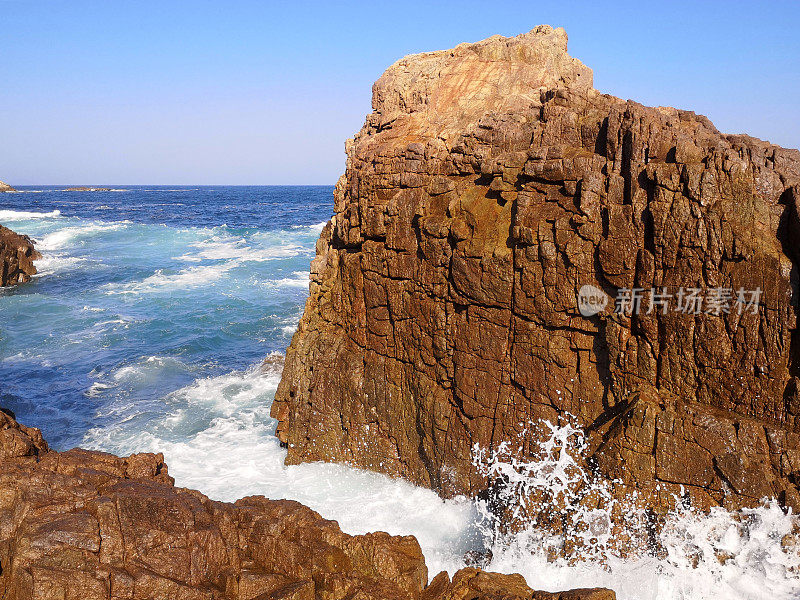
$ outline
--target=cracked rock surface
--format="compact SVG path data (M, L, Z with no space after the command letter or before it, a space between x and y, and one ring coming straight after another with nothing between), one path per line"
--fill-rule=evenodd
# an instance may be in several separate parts
M796 330L798 245L800 241L800 154L747 136L722 134L703 116L673 108L644 106L595 91L590 69L567 54L566 32L542 26L513 38L495 37L449 50L408 56L393 64L373 86L373 110L360 132L346 144L347 166L335 189L335 216L322 233L311 269L311 295L287 355L285 370L272 410L291 463L316 460L341 461L408 479L446 495L481 492L488 484L470 463L475 444L488 449L519 438L532 422L572 415L588 433L592 464L662 510L672 505L674 493L687 493L698 506L748 507L768 495L800 510L800 341ZM677 295L680 289L731 290L734 300L715 313L704 304L696 314L656 304L650 290ZM607 309L587 318L578 311L576 296L582 285L593 285L611 298ZM614 313L614 300L622 290L641 289L640 314ZM737 302L737 291L760 291L752 306ZM522 435L523 454L532 441Z

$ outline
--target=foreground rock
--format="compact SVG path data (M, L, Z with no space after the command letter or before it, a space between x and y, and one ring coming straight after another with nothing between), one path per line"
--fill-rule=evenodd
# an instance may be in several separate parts
M0 287L8 286L29 281L37 271L33 261L41 257L28 236L20 235L0 225Z
M16 189L9 185L1 181L0 182L0 192L13 192L17 191Z
M335 524L296 502L249 497L232 504L212 501L199 492L175 487L161 455L141 454L120 458L105 453L74 450L60 453L50 450L38 430L19 425L8 412L0 411L0 596L5 600L151 600L159 597L174 600L270 600L419 599L540 598L517 576L506 594L506 576L463 570L450 583L445 573L436 577L435 587L427 588L427 569L416 538L377 533L349 537ZM601 600L615 597L608 592L582 591L574 599Z
M800 510L800 342L796 322L800 186L800 153L741 135L722 135L705 117L672 108L650 108L594 91L591 70L567 54L565 31L542 26L527 34L406 57L389 68L373 87L373 110L359 134L347 144L347 169L335 189L335 215L320 237L311 270L311 297L290 348L273 410L290 461L337 460L404 477L448 495L485 490L489 482L472 464L473 447L496 448L502 441L518 441L531 422L573 415L589 435L591 462L604 474L640 491L647 504L663 510L673 505L675 494L687 494L696 505L751 506L767 495ZM578 311L577 294L589 284L611 301L598 315ZM642 309L613 313L614 301L635 289ZM523 436L521 454L529 453L533 439Z

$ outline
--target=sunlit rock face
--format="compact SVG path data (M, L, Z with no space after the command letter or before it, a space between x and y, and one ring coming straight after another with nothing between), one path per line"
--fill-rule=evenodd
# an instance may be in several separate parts
M373 110L360 132L347 145L347 169L335 188L335 216L322 233L312 267L311 295L290 349L273 409L290 462L336 460L403 477L448 495L484 490L488 481L471 462L475 445L488 449L513 440L525 455L531 442L523 433L535 421L573 416L588 434L592 467L640 492L650 505L666 509L676 492L688 494L696 505L750 506L766 495L800 508L797 483L800 479L800 341L795 335L800 186L800 154L744 135L722 135L705 117L673 108L651 108L600 93L592 87L592 70L568 55L565 31L542 26L514 38L495 37L449 50L409 56L392 65L373 87ZM597 312L579 310L579 291L586 285L606 293L609 303Z

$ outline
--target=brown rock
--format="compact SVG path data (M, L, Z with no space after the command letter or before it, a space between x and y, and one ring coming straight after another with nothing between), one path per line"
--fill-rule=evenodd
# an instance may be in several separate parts
M13 192L17 191L16 189L11 186L1 181L0 182L0 192Z
M0 225L0 287L8 286L29 281L32 276L37 272L33 261L41 257L40 253L35 250L33 243L28 236L20 235Z
M484 490L488 483L470 462L475 443L487 449L518 438L529 422L571 414L588 431L592 454L604 473L649 493L651 504L663 510L682 486L698 504L752 505L767 494L799 509L800 364L796 317L796 273L800 235L800 153L745 136L721 134L705 117L673 108L651 108L594 91L591 70L567 55L565 31L542 26L514 38L496 37L450 50L409 56L392 65L373 87L373 110L361 131L347 145L347 169L335 189L335 216L323 231L312 266L311 297L287 355L283 376L272 410L291 463L313 460L341 461L403 477L447 495ZM709 310L708 300L697 314L676 311L680 287L703 290L762 291L752 308L728 300L726 312ZM587 283L605 291L612 299L606 311L587 317L577 311L577 291ZM643 288L642 311L637 315L613 314L614 299L622 289ZM668 312L652 302L651 289L673 294Z

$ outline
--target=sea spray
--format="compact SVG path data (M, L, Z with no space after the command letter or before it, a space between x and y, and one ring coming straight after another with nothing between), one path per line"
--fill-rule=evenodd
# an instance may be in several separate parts
M604 585L615 589L620 600L670 599L695 600L718 598L757 599L800 598L800 520L789 511L785 512L775 500L764 500L761 506L732 512L718 506L706 512L695 509L676 496L674 510L658 520L642 505L635 493L620 495L619 482L605 479L587 469L587 438L567 419L557 426L548 421L532 424L522 435L531 449L523 455L521 444L504 443L490 451L475 446L473 463L491 484L489 497L475 501L486 552L485 569L523 573L532 587L555 590L567 587Z
M529 426L521 435L532 448L522 456L522 447L504 441L490 453L475 445L473 464L489 483L489 498L480 501L481 527L492 546L505 543L521 530L539 531L539 543L550 557L562 557L570 561L583 560L604 561L609 554L625 555L653 549L651 516L644 506L638 506L636 494L619 493L620 482L606 479L586 468L587 441L582 430L575 426L566 415L563 425L556 425L546 420Z

